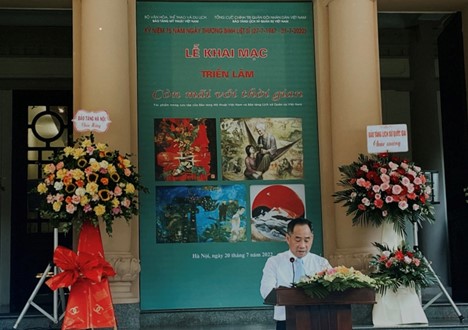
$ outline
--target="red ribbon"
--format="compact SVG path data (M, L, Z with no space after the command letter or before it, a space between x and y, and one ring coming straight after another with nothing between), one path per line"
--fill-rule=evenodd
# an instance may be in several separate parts
M53 259L56 266L58 266L62 271L45 282L52 290L56 290L58 288L68 287L72 285L77 281L81 279L90 281L94 283L100 283L103 277L114 276L116 273L110 264L99 254L92 254L84 252L80 252L77 255L74 251L59 245L55 250Z

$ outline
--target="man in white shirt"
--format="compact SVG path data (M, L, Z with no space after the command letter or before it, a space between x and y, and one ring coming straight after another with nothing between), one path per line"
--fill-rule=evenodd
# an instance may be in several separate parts
M274 288L283 287L291 287L293 283L298 282L297 275L302 274L311 275L324 269L331 268L328 260L310 252L313 242L313 231L311 222L303 218L292 219L288 224L288 231L286 235L286 240L289 246L289 250L278 254L275 256L268 258L264 267L263 272L260 289L261 294L264 299ZM274 306L274 318L276 321L276 330L286 329L286 318L284 306Z

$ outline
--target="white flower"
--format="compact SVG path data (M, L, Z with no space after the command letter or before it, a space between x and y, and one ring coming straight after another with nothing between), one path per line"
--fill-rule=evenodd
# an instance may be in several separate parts
M75 191L75 194L79 196L84 196L86 193L86 189L82 187L78 187Z
M59 181L61 182L58 181L54 183L54 189L58 191L60 191L63 187L64 183L63 185L63 182Z
M105 160L104 160L100 162L100 167L106 169L107 169L107 168L109 165L109 163Z

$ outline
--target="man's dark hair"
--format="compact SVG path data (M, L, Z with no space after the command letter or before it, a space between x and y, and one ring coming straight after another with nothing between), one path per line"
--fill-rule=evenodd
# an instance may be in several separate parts
M292 234L296 225L308 225L312 233L313 231L312 223L307 219L303 218L299 217L301 218L296 218L292 220L288 223L288 229L287 227L288 233L288 234Z

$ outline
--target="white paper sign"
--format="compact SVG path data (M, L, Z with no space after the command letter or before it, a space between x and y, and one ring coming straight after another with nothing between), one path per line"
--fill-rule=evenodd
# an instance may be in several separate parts
M396 125L379 125L367 126L367 145L369 153L396 152L404 152L408 151L408 139L407 124L398 124Z
M108 128L111 121L108 114L105 110L95 112L83 110L79 110L75 115L72 120L75 128L78 132L90 131L105 132Z

